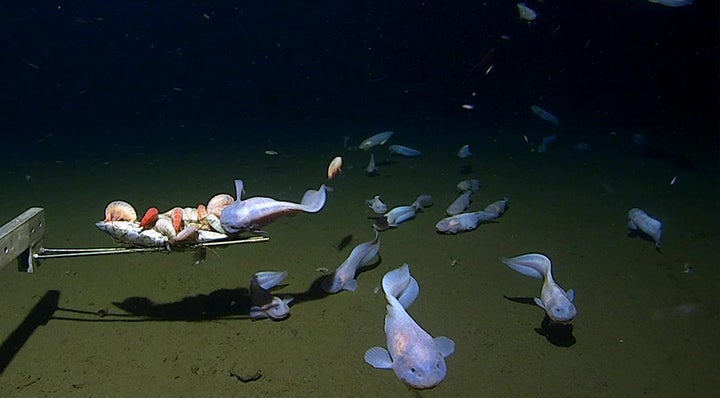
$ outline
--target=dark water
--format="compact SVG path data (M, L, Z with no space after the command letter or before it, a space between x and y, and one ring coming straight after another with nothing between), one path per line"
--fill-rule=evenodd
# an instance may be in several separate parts
M108 202L122 198L139 209L197 205L219 192L234 193L233 179L244 179L246 194L299 202L305 190L327 183L334 189L321 213L280 219L266 228L271 242L211 250L199 265L191 252L48 260L31 276L5 266L0 279L0 390L3 396L353 396L536 396L541 393L569 396L705 396L718 389L720 255L716 251L720 213L717 110L718 64L717 3L699 1L691 7L669 8L641 1L567 4L548 0L526 4L540 13L534 25L519 21L514 3L445 2L414 4L334 2L330 4L150 3L3 5L2 139L0 220L6 222L33 205L46 209L47 247L104 247L114 243L94 227ZM407 262L420 285L420 296L408 311L429 334L453 338L457 351L447 359L448 376L437 388L419 394L407 389L390 371L375 370L362 361L366 348L384 344L384 298L375 292L384 273ZM432 194L436 204L398 228L381 233L381 263L358 276L359 290L326 297L312 293L323 268L337 268L355 245L373 238L371 215L362 202L378 194L390 207L410 203L420 194ZM526 302L540 293L540 282L509 270L499 258L540 251L553 259L555 278L562 287L575 289L579 314L570 328L558 329L543 321L543 310ZM478 178L482 184L469 209L478 210L506 195L512 201L508 212L495 222L456 236L437 235L434 226L458 194L455 185L465 178ZM249 276L260 270L289 270L288 284L276 293L297 297L289 320L249 322L246 313ZM366 176L367 152L344 148L383 130L396 131L390 142L423 150L419 158L392 157L385 147L373 148L379 175ZM665 233L661 252L643 238L628 236L626 211L637 206L663 221ZM328 183L326 164L337 154L345 157L342 175ZM532 114L530 105L541 106L561 119L558 128ZM543 154L536 151L542 138L558 135ZM474 156L461 161L455 154L469 143Z

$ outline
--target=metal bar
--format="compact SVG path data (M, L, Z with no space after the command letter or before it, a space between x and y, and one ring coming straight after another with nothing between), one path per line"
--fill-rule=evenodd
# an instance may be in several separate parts
M17 259L18 263L18 268L23 271L32 272L31 258L30 254L40 243L44 235L45 230L44 209L34 207L27 210L19 216L0 227L0 269L4 268L7 264Z
M69 248L65 249L61 248L40 248L39 252L32 254L32 259L66 258L92 256L135 253L154 252L170 252L173 247L118 247L116 248ZM179 251L199 249L204 247L227 246L237 244L266 242L270 239L268 236L253 236L245 238L230 240L204 242L174 247Z
M83 257L90 256L109 255L133 253L150 252L167 251L167 249L163 247L151 247L149 248L116 248L119 250L93 250L91 249L87 251L60 252L52 253L53 249L50 250L50 254L45 252L46 249L41 249L40 253L33 254L33 259L65 258L72 257Z

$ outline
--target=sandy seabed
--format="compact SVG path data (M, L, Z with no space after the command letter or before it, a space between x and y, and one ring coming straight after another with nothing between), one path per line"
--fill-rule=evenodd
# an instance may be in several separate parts
M166 209L205 202L217 192L233 193L233 178L243 178L247 196L269 196L280 200L299 201L304 191L326 182L326 163L337 154L345 157L343 173L329 184L333 189L322 212L280 219L266 228L272 237L270 242L208 250L205 260L196 265L194 253L149 254L45 260L33 274L19 273L12 264L0 271L0 396L157 396L348 397L459 396L529 397L544 393L562 396L707 396L718 389L720 255L717 250L720 212L717 154L698 154L690 170L664 158L643 156L629 147L630 137L618 135L591 142L590 151L573 151L575 141L562 138L543 154L531 152L520 131L477 135L471 129L449 140L442 130L400 129L391 142L416 147L425 153L419 158L391 157L383 146L374 149L380 175L366 176L367 153L342 149L342 133L330 141L308 133L305 140L257 139L217 147L219 154L187 149L124 150L113 156L87 152L38 158L4 167L0 218L4 223L33 205L46 209L46 247L104 247L114 243L94 227L108 202L122 198L142 212L151 205ZM434 389L418 393L407 388L391 371L373 369L362 361L366 348L384 344L384 297L376 292L384 273L407 262L420 285L420 295L408 312L433 336L447 335L456 342L456 352L447 359L448 377ZM398 228L381 233L381 262L358 275L359 290L328 296L314 293L312 287L324 274L316 269L338 267L355 245L372 239L372 215L362 202L378 193L390 207L410 203L420 194L432 194L435 204ZM523 302L539 294L541 282L511 271L499 258L540 251L553 260L555 278L562 287L575 289L579 315L559 341L543 321L543 310ZM507 196L511 205L505 216L474 231L453 236L436 234L434 226L458 194L455 185L465 178L479 178L483 188L473 196L472 211ZM247 286L252 273L262 270L289 270L286 285L275 294L296 296L291 317L281 322L248 320ZM640 207L665 222L665 241L659 253L652 242L628 235L626 213L632 207ZM463 162L454 155L467 142L475 155ZM366 130L349 132L357 142ZM279 151L277 156L264 155L266 148ZM348 235L353 238L347 246L338 246Z

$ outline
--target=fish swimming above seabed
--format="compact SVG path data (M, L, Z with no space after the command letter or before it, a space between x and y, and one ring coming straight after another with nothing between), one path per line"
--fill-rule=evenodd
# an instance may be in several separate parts
M541 142L536 149L537 154L538 153L544 153L548 150L548 145L558 139L558 135L554 134L546 136L541 140Z
M387 148L391 154L395 154L404 156L409 157L416 157L422 155L422 152L416 149L400 145L392 145Z
M434 338L417 324L406 310L414 301L419 293L419 286L416 280L411 276L408 263L400 267L385 274L382 279L383 290L387 301L384 328L386 335L387 349L380 347L372 347L365 352L364 359L369 365L381 369L392 369L398 378L410 387L418 389L428 389L436 386L445 378L447 371L445 359L455 351L455 343L449 338L442 336Z
M244 185L242 180L235 180L237 200L223 209L220 215L221 227L227 232L233 234L248 230L256 230L283 216L295 214L299 212L315 213L323 209L326 199L326 187L323 183L318 190L307 190L300 203L285 202L266 197L254 197L246 199L242 199Z
M540 297L534 299L535 303L539 306L544 309L548 317L553 321L559 323L566 323L572 321L577 314L577 309L573 303L575 294L573 288L565 292L553 279L550 259L544 255L537 253L532 253L510 258L503 258L502 262L511 268L525 275L544 280Z
M644 210L637 208L631 208L628 213L629 222L628 223L628 228L633 231L640 231L646 234L654 240L656 248L659 249L662 243L663 228L662 223L660 220L650 217Z
M654 3L663 5L669 7L681 7L691 5L694 3L694 0L647 0L651 3Z
M537 13L533 10L531 8L527 7L525 3L517 3L516 5L519 13L519 17L524 20L530 23L536 20L537 16Z
M536 105L532 105L531 108L532 113L544 120L549 122L555 125L555 126L559 126L559 119L554 115L548 112L544 109Z
M363 140L358 147L363 150L366 151L375 146L380 145L384 145L394 133L393 131L386 131L374 135Z
M466 144L461 147L457 154L459 158L463 159L468 157L471 156L470 148L468 144Z
M284 299L272 295L269 290L278 285L287 277L287 271L280 272L268 271L256 272L252 277L249 290L251 299L253 305L250 309L250 318L257 319L270 318L276 320L280 320L286 318L290 315L290 309L288 305L292 300L292 298Z
M359 244L354 248L346 259L336 270L333 274L325 278L321 285L322 289L328 293L336 293L342 290L356 291L358 285L355 276L359 268L369 264L378 256L380 248L379 234L375 230L375 237L373 240Z
M368 175L373 175L377 173L377 169L373 153L371 153L369 162L366 167L366 171Z

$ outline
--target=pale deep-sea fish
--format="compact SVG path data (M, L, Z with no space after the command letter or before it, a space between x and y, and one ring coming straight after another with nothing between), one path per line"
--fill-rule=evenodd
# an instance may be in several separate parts
M469 190L466 191L453 201L446 210L446 213L451 216L461 213L466 210L469 206L470 202L470 197L473 192Z
M637 208L631 208L628 213L628 228L634 231L638 230L650 236L655 242L656 247L659 249L662 243L663 228L662 223L660 220L650 217L644 210Z
M232 234L247 230L256 230L272 222L279 217L295 214L299 212L315 213L323 209L326 199L326 187L323 183L318 190L307 190L299 203L280 201L267 197L254 197L246 199L242 199L244 185L242 180L235 180L237 200L223 209L220 215L220 219L223 230Z
M530 109L536 116L543 120L545 120L557 126L561 125L560 124L560 120L551 113L540 107L536 105L531 105Z
M565 292L554 280L552 274L552 268L550 259L543 255L538 253L532 253L510 258L503 258L501 261L511 268L525 275L544 280L540 297L534 299L535 303L539 306L544 309L548 317L552 320L559 323L564 323L572 321L575 317L577 313L577 309L573 303L575 294L573 288Z
M519 14L520 18L526 21L530 22L534 21L537 17L537 13L533 10L531 8L527 7L525 3L518 3L516 4Z
M385 144L388 140L394 133L393 131L386 131L374 135L363 140L358 147L363 150L366 151L375 146Z
M647 0L651 3L654 3L663 5L669 7L679 7L691 5L694 3L694 0Z
M366 166L366 170L367 174L375 174L377 171L376 165L373 152L370 155L370 159L368 165Z
M500 213L490 212L482 210L476 212L462 213L447 217L436 223L435 227L438 232L449 234L455 234L476 229L479 224L496 219L500 216Z
M328 293L336 293L342 290L356 291L358 285L355 276L359 268L369 264L378 255L380 248L379 234L375 230L375 236L373 240L359 244L354 248L342 264L338 267L334 273L323 280L321 286L324 291Z
M470 191L472 192L476 192L480 190L481 184L480 186L480 181L477 179L467 179L462 181L461 181L457 184L457 188L462 192Z
M555 125L555 126L559 126L559 119L554 115L548 112L544 109L536 105L532 105L531 110L534 114L542 119L547 121Z
M412 204L411 206L412 206L417 210L415 211L420 211L424 209L433 205L433 199L431 195L427 194L420 194Z
M400 145L391 145L388 149L392 154L396 154L408 157L415 157L419 156L423 153L416 149Z
M383 202L381 200L379 195L375 195L373 199L369 199L365 201L365 202L371 210L372 209L374 213L379 214L383 214L387 212L387 205Z
M292 298L285 299L272 295L269 290L281 283L287 276L287 271L278 272L270 271L262 271L256 273L252 276L249 290L251 300L253 305L250 309L250 318L257 319L270 318L276 320L280 320L288 317L290 313L290 309L288 305L292 300Z
M398 378L410 387L418 389L428 389L436 386L445 378L447 371L445 359L455 351L455 343L449 338L442 336L434 338L417 324L406 310L414 301L419 293L419 286L416 280L411 276L408 263L385 274L381 280L387 303L384 330L386 334L387 349L382 347L372 347L367 350L364 356L365 361L374 368L385 369L392 369Z
M469 157L471 154L470 149L468 144L464 145L463 145L458 152L458 157L462 159Z

